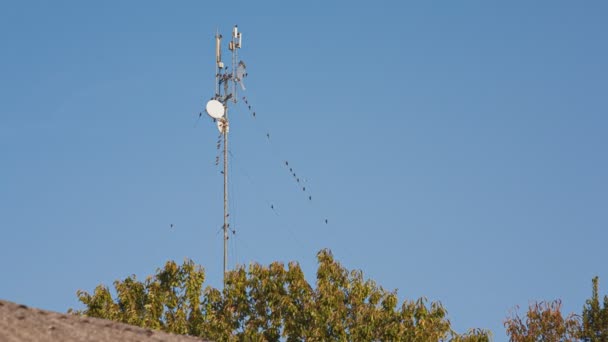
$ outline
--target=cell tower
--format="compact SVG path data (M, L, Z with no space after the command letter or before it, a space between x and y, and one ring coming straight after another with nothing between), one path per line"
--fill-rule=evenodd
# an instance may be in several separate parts
M242 34L238 31L238 27L236 24L233 28L231 40L229 42L228 47L231 53L231 67L229 68L224 65L221 52L222 48L221 44L222 36L218 30L215 37L216 70L215 77L215 94L206 105L206 111L216 124L219 131L223 138L223 168L224 188L223 205L224 203L223 244L223 281L225 286L227 268L229 229L228 194L228 135L229 131L228 106L230 102L235 104L238 102L237 89L237 84L245 91L243 80L247 75L244 61L238 61L238 51L242 45Z

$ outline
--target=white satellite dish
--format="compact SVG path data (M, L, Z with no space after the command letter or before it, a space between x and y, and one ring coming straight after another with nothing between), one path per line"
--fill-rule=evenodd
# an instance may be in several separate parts
M223 117L225 113L225 110L224 105L220 102L216 100L209 100L206 106L206 110L209 116L213 118L214 119L219 119Z

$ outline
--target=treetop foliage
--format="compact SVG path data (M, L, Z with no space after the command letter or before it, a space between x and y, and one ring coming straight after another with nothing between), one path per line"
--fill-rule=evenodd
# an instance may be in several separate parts
M565 342L572 342L577 341L579 323L577 319L573 314L563 318L561 311L561 302L557 300L549 302L537 302L530 305L525 317L525 320L516 313L507 319L504 324L511 341L514 342L540 342L544 341Z
M372 280L364 279L362 271L349 271L338 263L328 249L317 253L318 264L316 286L311 286L306 280L298 263L292 262L286 266L278 261L266 266L253 263L246 269L243 265L227 273L224 289L219 290L209 286L203 288L205 277L203 268L186 259L181 266L170 260L154 275L141 282L134 275L114 283L115 299L107 286L97 285L92 295L84 291L77 291L78 299L85 305L85 309L74 313L118 321L134 325L156 329L178 334L187 334L219 341L249 340L254 341L421 341L485 342L490 340L490 332L480 329L472 329L462 335L452 330L445 308L438 302L429 303L425 298L399 303L396 291L386 291Z
M534 342L539 341L562 342L572 342L576 341L589 342L608 342L608 295L603 298L603 308L600 304L598 292L598 276L592 279L593 286L592 297L587 300L581 315L570 314L564 318L561 312L561 302L557 300L549 302L536 302L530 305L524 319L515 313L503 323L512 342Z
M308 283L298 263L292 262L286 265L275 261L267 266L254 263L247 268L241 266L227 273L224 289L220 290L209 286L204 287L205 275L202 267L187 259L180 266L171 260L143 281L138 281L134 275L114 282L114 291L103 285L97 286L92 294L81 290L76 293L86 308L74 313L118 321L133 325L220 341L404 341L423 342L432 341L483 342L490 341L490 332L482 329L472 329L462 335L453 331L445 309L440 302L429 302L424 298L399 302L396 291L387 291L372 280L365 278L360 270L349 271L336 261L329 250L322 250L317 254L318 264L315 287ZM575 342L608 342L608 295L599 300L599 281L596 276L592 282L592 297L586 301L581 315L562 315L560 300L531 303L524 317L515 312L503 324L511 342Z
M608 296L604 296L603 301L603 308L600 304L599 294L598 293L599 281L598 277L594 277L592 281L592 298L588 299L583 309L581 332L580 336L583 341L588 342L608 342Z

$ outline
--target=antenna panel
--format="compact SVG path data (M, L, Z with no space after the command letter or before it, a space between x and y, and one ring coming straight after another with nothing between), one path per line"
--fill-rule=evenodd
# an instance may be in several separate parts
M246 77L247 76L246 67L245 63L242 61L240 61L237 68L236 73L236 78L242 89L243 90L245 90L245 86L243 82L244 77Z
M217 65L221 68L223 68L223 64L221 61L221 42L222 36L218 34L215 38L216 38L216 61Z

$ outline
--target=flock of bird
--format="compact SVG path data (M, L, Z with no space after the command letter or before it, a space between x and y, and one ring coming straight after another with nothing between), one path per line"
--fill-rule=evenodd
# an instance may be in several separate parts
M303 185L304 181L304 178L300 178L295 171L293 165L290 165L289 161L285 159L284 164L285 168L289 173L296 184L306 195L308 200L312 202L312 196L307 189L305 185ZM242 99L246 106L253 119L256 119L256 112L253 108L246 96L243 96ZM266 131L266 137L269 142L271 137L270 132ZM324 220L325 224L328 224L328 220L326 217ZM271 209L274 210L274 205L271 204Z
M290 165L289 161L285 159L284 164L285 168L289 173L296 184L306 195L308 200L312 201L312 196L304 185L304 178L300 178L296 173L294 169L293 165ZM222 142L222 133L220 133L217 140L216 144L217 154L215 158L215 165L219 166L221 152ZM243 96L242 99L246 106L249 112L253 119L256 119L256 112L253 108L246 96ZM271 137L270 132L266 131L266 139L270 142ZM270 209L277 214L274 204L270 203ZM202 115L202 112L199 112L198 118L195 124L195 128ZM328 224L328 220L329 219L325 218L323 223ZM231 228L231 233L235 234L237 232ZM220 172L222 174L225 172L221 169ZM173 224L171 224L170 228L173 228Z

